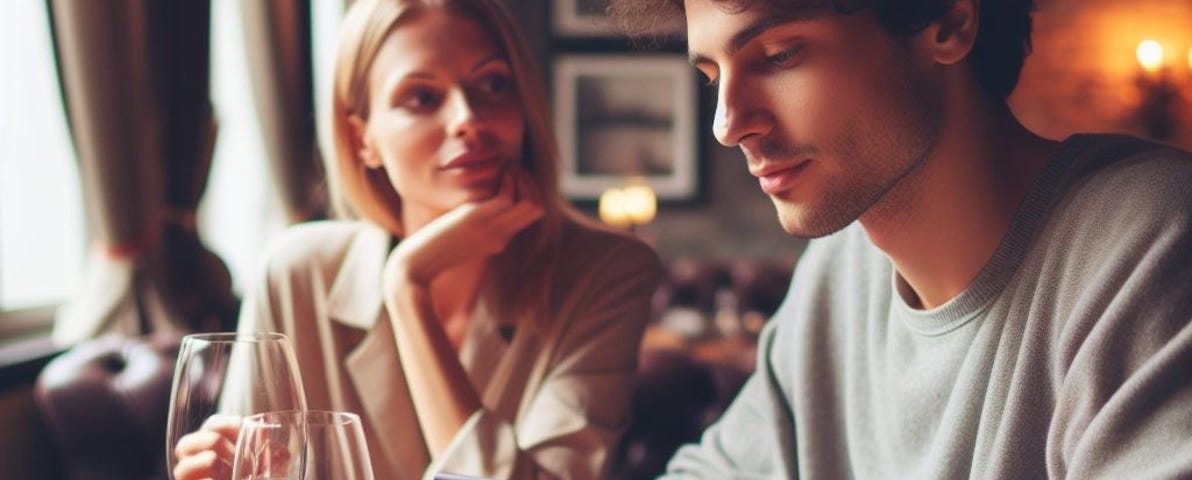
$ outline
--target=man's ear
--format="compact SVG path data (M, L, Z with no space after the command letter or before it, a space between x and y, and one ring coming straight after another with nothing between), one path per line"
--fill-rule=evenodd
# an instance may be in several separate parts
M958 63L968 56L974 46L979 26L979 0L954 0L946 13L927 27L923 33L923 41L930 43L928 47L932 53L933 60L939 64L950 65Z
M367 134L367 123L357 115L353 114L348 116L348 122L351 132L351 137L352 147L366 167L374 169L383 166L380 157L371 145L371 142Z

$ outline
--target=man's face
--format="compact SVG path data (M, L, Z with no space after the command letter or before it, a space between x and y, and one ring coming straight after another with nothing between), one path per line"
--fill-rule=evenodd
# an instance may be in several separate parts
M934 147L940 124L941 93L931 73L932 63L915 52L916 37L897 39L886 33L869 10L845 16L826 8L776 13L765 8L761 0L743 12L728 13L709 0L686 0L687 34L692 62L709 79L719 93L712 132L722 144L741 147L747 159L749 171L758 178L761 189L773 200L785 231L801 237L818 237L832 233L860 218L890 190L912 175Z

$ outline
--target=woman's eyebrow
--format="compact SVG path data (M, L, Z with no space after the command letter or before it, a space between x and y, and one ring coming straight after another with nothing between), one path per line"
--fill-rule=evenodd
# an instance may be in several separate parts
M472 70L475 71L479 70L490 63L497 61L504 61L504 58L498 54L494 54L494 55L484 58L477 62L474 66Z

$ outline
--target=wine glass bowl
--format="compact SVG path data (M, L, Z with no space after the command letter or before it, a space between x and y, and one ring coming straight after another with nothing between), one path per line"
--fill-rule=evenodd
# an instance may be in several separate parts
M241 425L239 439L236 446L232 478L239 480L373 480L370 459L359 416L346 412L318 411L284 411L256 414L245 418Z
M183 436L199 430L209 418L217 414L244 417L261 412L306 409L305 396L292 347L287 337L279 333L211 333L188 335L183 338L175 368L167 427L166 454L168 470L172 479L179 460L175 447ZM220 459L230 466L233 458Z

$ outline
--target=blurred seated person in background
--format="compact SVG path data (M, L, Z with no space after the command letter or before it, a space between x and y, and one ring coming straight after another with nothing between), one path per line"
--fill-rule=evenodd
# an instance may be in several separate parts
M663 25L657 13L685 16L690 59L719 95L712 130L723 145L741 147L749 169L776 207L780 224L792 235L815 238L799 261L787 298L759 339L756 372L718 422L705 432L700 444L681 449L667 466L673 478L880 478L1192 478L1192 156L1176 148L1122 135L1074 135L1062 141L1040 138L1021 125L1006 104L1030 46L1032 0L621 0L625 19Z
M523 41L507 13L492 0L357 0L345 16L335 75L332 126L337 154L328 167L334 190L362 220L321 222L291 227L268 250L265 272L251 290L240 321L240 331L280 331L293 340L310 408L351 411L361 414L377 479L414 479L438 471L498 478L600 478L628 420L639 346L661 270L656 255L646 245L583 219L559 193L555 143L549 125L544 93ZM178 480L226 477L239 422L214 416L204 429L179 441Z

